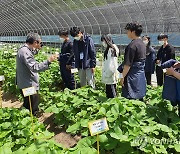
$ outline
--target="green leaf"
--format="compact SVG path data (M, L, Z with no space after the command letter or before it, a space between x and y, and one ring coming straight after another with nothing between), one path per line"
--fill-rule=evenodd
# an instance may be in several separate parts
M91 147L96 141L96 137L92 136L94 137L86 137L82 139L78 142L77 147L80 148Z
M113 138L109 137L108 142L105 142L103 145L106 151L107 150L111 150L116 149L114 148L118 145L117 144L119 141Z
M106 115L106 109L103 107L102 106L99 110L99 114L102 115Z
M119 126L115 126L114 129L115 130L109 133L111 137L117 139L121 139L122 133L122 131Z
M99 136L100 142L108 142L108 137L104 134L100 135Z
M28 141L26 139L22 138L18 139L16 139L15 143L18 144L24 144Z
M180 144L175 144L174 147L177 152L180 152Z
M136 127L139 123L135 120L134 116L130 116L132 117L128 118L129 125L132 127Z
M161 129L162 131L167 132L172 132L172 129L165 125L159 124L157 124L157 127Z
M10 147L10 143L8 143L4 144L1 148L0 146L0 154L12 154L12 151Z
M6 137L6 135L7 135L12 131L10 130L8 131L4 131L0 133L0 139Z
M66 131L66 132L73 133L75 133L78 129L79 131L80 126L80 122L78 122L76 123L71 126L69 126L67 130Z
M1 125L3 129L7 129L11 126L11 122L5 122L2 124Z
M120 143L118 144L118 148L116 148L114 152L116 152L113 154L126 154L130 153L131 150L132 152L132 148L130 144L131 143L125 142L127 143Z
M81 126L85 128L89 127L88 126L89 119L81 119Z

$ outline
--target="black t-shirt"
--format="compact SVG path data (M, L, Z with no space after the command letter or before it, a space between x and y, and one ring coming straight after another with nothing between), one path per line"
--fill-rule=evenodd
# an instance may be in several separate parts
M61 47L61 54L68 54L66 53L72 54L73 53L72 48L73 48L73 44L69 39L68 41L64 41Z
M134 63L132 62L139 62L146 59L146 47L142 40L140 39L135 39L137 40L132 40L130 44L126 47L125 51L124 60L124 65L126 65L130 66Z
M163 63L171 59L175 59L175 49L172 45L168 44L164 49L163 46L158 50L157 59L158 60L162 61L160 62Z

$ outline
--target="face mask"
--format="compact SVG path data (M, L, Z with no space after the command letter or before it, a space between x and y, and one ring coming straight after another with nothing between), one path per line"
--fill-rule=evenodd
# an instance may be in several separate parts
M102 46L106 48L107 48L107 44L104 42L102 42Z
M60 43L62 43L66 40L64 38L60 38Z
M159 44L162 45L164 44L164 41L159 41Z
M146 46L149 42L147 40L144 40L143 42Z
M76 40L79 41L81 38L82 37L78 36L73 38Z

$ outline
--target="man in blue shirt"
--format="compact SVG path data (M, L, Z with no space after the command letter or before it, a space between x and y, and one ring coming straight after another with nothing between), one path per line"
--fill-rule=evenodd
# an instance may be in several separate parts
M70 33L73 38L74 36L73 48L75 59L75 67L78 68L78 72L81 86L84 86L88 84L89 85L93 88L95 88L95 84L94 75L96 64L96 53L93 40L92 39L89 35L84 34L78 27L74 27L70 29Z

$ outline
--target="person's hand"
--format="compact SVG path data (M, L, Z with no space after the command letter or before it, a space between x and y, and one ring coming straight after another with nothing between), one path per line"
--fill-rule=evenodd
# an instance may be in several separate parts
M173 75L175 71L173 67L166 69L166 74L171 75Z
M120 81L120 85L123 86L124 86L124 78L121 78Z
M94 74L95 72L95 68L91 68L92 73Z
M178 62L174 64L173 67L174 68L180 68L180 62Z
M71 65L66 65L66 68L69 70L71 70L72 66L71 68Z
M57 60L58 56L57 54L53 54L55 55L51 55L48 59L49 62L53 62L53 61Z
M156 60L156 64L159 64L160 62L160 60Z

